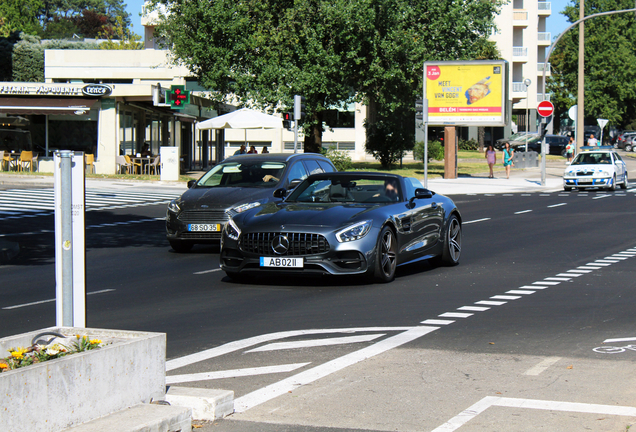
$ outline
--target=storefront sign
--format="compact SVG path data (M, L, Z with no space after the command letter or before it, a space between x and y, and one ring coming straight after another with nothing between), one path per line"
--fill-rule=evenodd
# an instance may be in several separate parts
M92 96L98 96L98 97L110 95L112 91L112 89L110 86L101 84L90 84L92 85L87 85L82 88L83 95Z
M429 125L498 126L504 126L506 122L507 78L506 61L468 61L464 62L452 61L450 62L428 62L424 64L424 97L428 103L428 121Z
M77 85L70 84L36 83L32 84L28 83L18 83L4 82L0 84L0 95L18 95L59 96L88 96L97 97L109 95L112 91L111 86L99 84Z

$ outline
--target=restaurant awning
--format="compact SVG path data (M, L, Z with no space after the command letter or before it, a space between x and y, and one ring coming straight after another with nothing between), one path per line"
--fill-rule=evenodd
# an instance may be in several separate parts
M28 115L83 115L88 113L97 100L90 98L34 98L0 97L0 113Z

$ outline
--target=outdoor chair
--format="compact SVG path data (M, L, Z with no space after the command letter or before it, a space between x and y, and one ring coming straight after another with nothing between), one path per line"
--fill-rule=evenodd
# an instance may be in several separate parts
M131 170L132 168L132 163L127 162L123 155L117 155L116 158L116 163L118 167L119 174L128 173L130 168Z
M138 166L140 172L141 170L141 163L133 162L129 155L124 155L124 158L126 162L129 166L131 170L132 175L133 174L137 173L137 168Z
M31 151L22 151L19 158L17 162L17 166L19 171L24 171L28 166L29 170L29 171L33 171L33 152Z
M153 172L154 170L155 175L157 175L159 171L160 161L160 156L156 156L151 163L149 163L143 167L145 168L144 169L149 176L152 170Z
M94 159L94 155L92 154L85 154L85 162L86 172L95 173Z

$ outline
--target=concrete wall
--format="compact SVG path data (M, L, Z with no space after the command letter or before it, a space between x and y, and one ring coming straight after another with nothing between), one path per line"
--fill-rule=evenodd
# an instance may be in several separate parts
M44 331L56 331L75 339L76 334L112 343L101 348L81 353L74 354L0 374L0 387L2 391L2 403L0 407L0 430L4 432L35 430L42 432L54 432L142 403L148 403L152 399L162 399L165 393L165 362L166 334L97 329L54 327L37 331L0 339L0 352L5 353L11 348L30 346L33 336Z

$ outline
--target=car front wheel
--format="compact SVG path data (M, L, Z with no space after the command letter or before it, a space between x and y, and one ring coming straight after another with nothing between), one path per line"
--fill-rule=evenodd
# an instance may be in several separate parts
M609 191L615 191L616 187L616 177L615 174L611 182L611 183L606 189Z
M624 189L628 189L629 187L629 182L627 173L625 173L624 180L622 184L621 183L621 188Z
M626 144L624 150L627 152L631 152L632 150L632 145L630 144Z
M395 276L397 261L397 243L395 235L389 226L385 226L382 230L378 239L376 247L376 251L374 277L377 281L386 283L392 281Z

